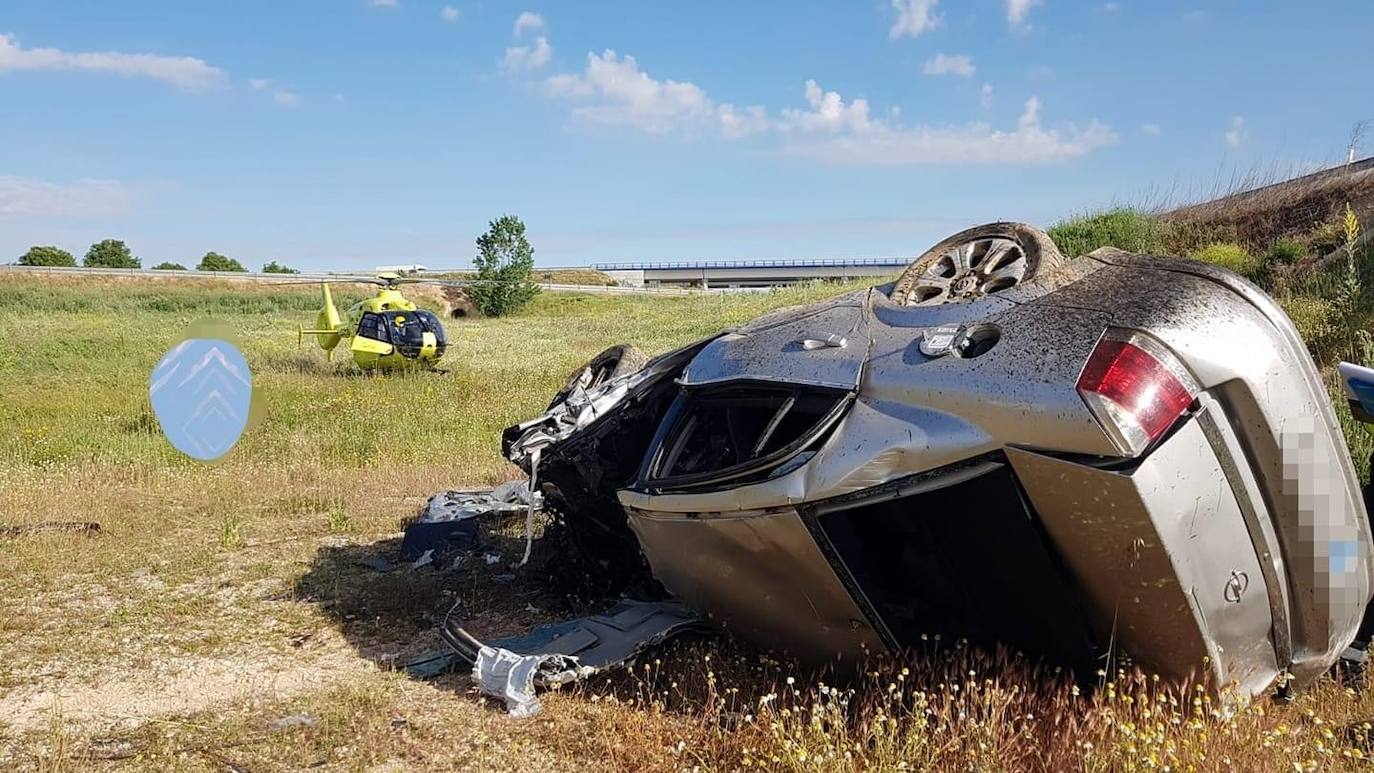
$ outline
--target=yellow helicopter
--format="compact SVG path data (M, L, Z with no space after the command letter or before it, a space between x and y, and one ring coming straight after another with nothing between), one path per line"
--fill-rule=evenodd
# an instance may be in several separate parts
M337 346L346 339L355 363L365 370L392 370L420 367L432 367L444 354L447 344L445 332L437 314L418 308L396 288L405 281L395 273L380 273L375 280L365 280L381 286L376 295L350 306L346 316L341 316L334 304L329 285L321 282L323 302L314 329L299 329L298 343L303 341L305 335L313 335L331 363Z

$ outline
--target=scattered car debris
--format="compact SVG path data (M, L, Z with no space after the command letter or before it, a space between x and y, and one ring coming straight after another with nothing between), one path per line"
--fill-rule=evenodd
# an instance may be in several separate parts
M402 557L409 561L417 561L427 550L434 551L437 558L445 558L454 553L466 552L478 544L478 516L524 513L531 514L542 507L542 496L531 492L528 481L512 481L492 489L442 492L430 497L417 520L405 529L401 549Z
M559 687L605 669L624 665L649 648L684 634L709 632L712 628L694 611L679 602L643 602L623 600L602 614L535 628L523 636L498 639L484 644L446 618L439 631L453 653L428 653L404 666L411 675L424 677L436 675L461 664L470 668L481 693L504 700L511 716L531 716L541 708L534 690Z
M1069 261L1043 232L1022 224L994 223L954 235L920 257L893 283L778 312L601 379L574 379L544 414L503 432L503 453L528 473L560 540L558 562L601 590L657 586L746 638L813 660L857 662L865 653L916 646L929 635L1007 646L1088 672L1129 660L1170 679L1185 680L1203 667L1215 690L1231 684L1242 697L1311 681L1330 667L1353 639L1370 600L1374 545L1354 469L1319 374L1291 322L1269 297L1229 271L1197 262L1135 255L1108 248ZM526 707L527 688L567 672L564 649L508 649L514 659L457 636L450 643L478 668L483 687Z

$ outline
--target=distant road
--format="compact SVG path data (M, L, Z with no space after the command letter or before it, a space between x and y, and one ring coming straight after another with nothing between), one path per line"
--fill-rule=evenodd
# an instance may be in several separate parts
M298 283L315 281L343 282L376 281L376 274L359 273L305 272L297 274L284 274L253 272L237 272L69 267L44 267L9 265L0 265L0 274L27 274L37 276L99 276L138 277L168 279L183 278L286 283ZM608 294L640 294L670 296L725 293L730 291L724 288L634 287L537 283L543 289L551 291ZM442 279L430 279L413 277L429 283L460 285L474 283L462 280Z

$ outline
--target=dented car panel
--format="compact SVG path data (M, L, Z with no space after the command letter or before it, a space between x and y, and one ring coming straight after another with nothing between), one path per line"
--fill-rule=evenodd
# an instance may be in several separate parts
M1247 695L1266 688L1279 672L1278 655L1269 640L1273 625L1264 573L1252 547L1241 509L1195 417L1136 468L1122 471L1096 468L1013 448L1007 454L1039 517L1085 596L1099 640L1114 640L1154 672L1178 680L1199 675L1204 663L1216 663L1225 683L1235 682Z
M822 662L841 654L857 655L886 648L821 552L794 508L728 513L684 513L641 510L627 507L630 526L639 538L657 578L677 596L716 621L750 639L777 643L798 657Z
M814 659L856 659L875 649L901 649L940 636L1003 644L1087 671L1124 656L1174 680L1198 675L1251 696L1273 688L1287 672L1303 685L1330 666L1354 636L1370 597L1374 561L1369 524L1343 437L1310 357L1288 320L1262 292L1225 270L1105 250L1068 262L1026 225L991 224L946 241L916 263L900 282L777 313L651 363L645 374L593 389L592 402L619 389L630 395L543 445L544 495L554 508L597 510L588 516L613 532L615 511L663 588L742 635ZM507 455L531 468L521 451L543 418L507 431ZM597 431L618 421L634 431Z

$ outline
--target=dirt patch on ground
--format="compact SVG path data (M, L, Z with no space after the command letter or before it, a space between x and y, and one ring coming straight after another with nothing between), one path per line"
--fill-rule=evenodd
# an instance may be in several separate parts
M236 656L199 657L163 660L135 673L123 671L110 672L92 682L76 684L60 679L47 679L11 691L0 697L0 714L12 730L22 733L41 730L58 717L65 723L109 729L118 726L136 726L159 718L194 714L248 701L277 701L334 687L349 679L377 672L377 668L337 639L295 657L252 652Z

